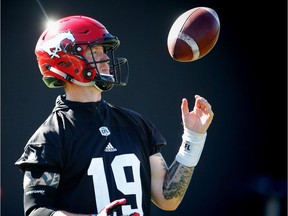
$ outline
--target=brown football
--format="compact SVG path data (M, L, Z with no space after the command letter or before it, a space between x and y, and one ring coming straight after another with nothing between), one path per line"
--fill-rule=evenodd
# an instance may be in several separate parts
M196 7L185 12L180 15L175 21L171 27L168 35L167 42L168 50L171 57L175 60L181 62L189 62L197 60L201 58L210 52L216 43L218 39L220 31L220 23L218 15L213 9L206 7Z

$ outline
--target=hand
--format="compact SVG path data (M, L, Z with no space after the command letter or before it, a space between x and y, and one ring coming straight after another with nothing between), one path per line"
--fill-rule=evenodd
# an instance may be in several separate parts
M101 212L96 216L108 216L113 215L113 213L117 208L126 203L126 199L122 198L124 199L120 199L116 200L105 206L105 208L101 210ZM128 216L141 216L137 213L133 213Z
M183 126L186 128L195 132L204 134L206 132L210 125L212 121L214 114L211 108L211 106L207 101L206 99L198 95L195 95L195 104L193 110L194 111L189 112L188 102L186 98L183 98L182 101L181 109L182 113L182 118Z
M130 216L140 216L140 214L135 212L129 215ZM123 216L125 216L124 214Z
M107 216L112 215L114 210L115 210L122 205L126 203L126 199L122 198L124 199L120 199L116 200L105 206L105 208L101 210L101 212L96 216Z

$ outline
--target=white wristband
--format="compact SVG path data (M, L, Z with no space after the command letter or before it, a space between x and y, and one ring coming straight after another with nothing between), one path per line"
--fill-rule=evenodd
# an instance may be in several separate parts
M207 132L203 134L197 133L188 129L184 128L184 132L182 136L182 143L178 152L176 156L176 160L180 163L186 166L191 167L196 166L200 158L202 151L203 150L207 134Z

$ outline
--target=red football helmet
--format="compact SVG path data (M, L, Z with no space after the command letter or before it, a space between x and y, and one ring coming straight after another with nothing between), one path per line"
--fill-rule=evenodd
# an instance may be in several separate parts
M81 86L86 86L95 85L102 90L109 90L115 85L125 86L128 81L129 72L128 61L126 58L114 58L114 51L119 47L120 43L118 38L110 34L106 28L99 22L91 18L84 16L68 16L56 21L52 27L46 29L41 35L36 45L35 52L40 70L43 76L43 80L49 88L63 87L64 82L72 82ZM110 74L106 74L98 72L97 64L104 61L95 61L89 62L84 56L85 51L88 49L92 52L91 48L96 45L103 46L105 52L110 59L105 61L109 62L110 70Z

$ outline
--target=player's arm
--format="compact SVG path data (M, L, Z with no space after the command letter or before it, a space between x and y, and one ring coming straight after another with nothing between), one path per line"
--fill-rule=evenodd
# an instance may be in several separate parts
M24 176L23 182L24 194L24 207L26 216L67 216L72 216L76 215L65 211L61 211L54 208L54 199L56 195L56 191L58 187L60 180L60 173L49 172L29 171L25 171ZM82 215L85 216L90 216L88 215Z
M54 207L54 198L56 194L56 190L59 184L60 178L59 173L48 172L42 171L25 171L23 180L24 198L23 196L24 202L24 210L26 216L34 216L41 215L46 216L53 214L55 210Z
M184 132L182 136L182 143L174 161L169 168L168 168L164 159L160 153L150 156L150 160L152 180L152 200L156 205L165 210L175 210L181 202L186 192L192 177L193 171L199 160L203 149L207 134L206 132L212 121L214 114L212 111L211 106L206 99L198 95L195 96L196 101L193 110L189 113L188 103L187 99L183 99L181 107L182 115L182 120L184 128Z
M179 163L178 161L174 160L170 167L168 168L164 159L160 152L150 156L151 171L152 177L152 201L161 209L170 211L174 210L178 207L182 200L185 194L187 189L193 173L194 167L188 167Z
M54 208L54 199L56 195L56 191L58 187L60 180L60 173L49 172L29 171L25 171L24 176L23 182L24 194L24 208L26 216L62 216L90 216L86 215L74 214L69 212L58 210Z

